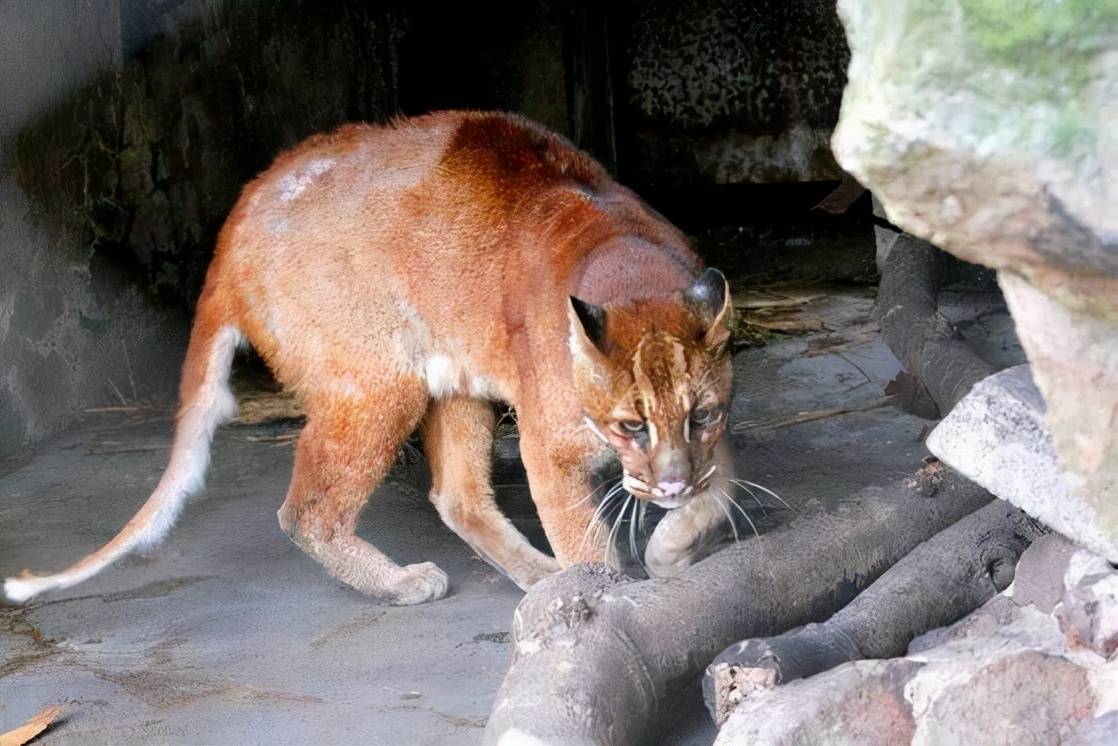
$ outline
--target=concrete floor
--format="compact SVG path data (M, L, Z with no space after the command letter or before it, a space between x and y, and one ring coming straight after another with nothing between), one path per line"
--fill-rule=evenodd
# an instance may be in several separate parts
M281 534L274 519L291 471L291 425L227 427L218 434L207 490L190 504L168 540L146 557L133 557L81 586L19 608L0 608L0 733L15 727L47 704L66 704L66 718L40 739L40 743L293 743L466 744L478 742L510 654L508 628L520 592L443 527L425 499L424 468L410 468L376 491L359 531L400 562L434 561L450 574L454 588L446 600L411 608L377 606L331 579ZM815 501L829 503L866 485L891 481L919 468L928 422L891 406L875 406L900 367L866 322L871 298L858 290L814 301L805 312L823 319L826 330L744 351L735 358L738 392L733 418L740 474L775 490L801 511ZM115 534L153 487L164 465L169 438L169 421L134 422L121 415L108 415L0 466L0 574L63 567ZM985 296L961 294L952 300L950 316L982 320L963 325L990 358L1007 365L1022 358L1003 310ZM665 743L709 743L714 732L692 692L682 695ZM514 462L504 459L498 473L501 498L523 528L534 528L523 479ZM752 507L763 528L781 520L782 510L765 516ZM501 443L507 457L515 443ZM842 415L824 410L861 410Z

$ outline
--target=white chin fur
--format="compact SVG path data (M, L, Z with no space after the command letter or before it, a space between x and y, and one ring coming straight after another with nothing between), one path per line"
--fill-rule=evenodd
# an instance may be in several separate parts
M649 487L639 480L626 472L623 477L622 486L627 490L647 493L650 491Z
M688 502L686 499L655 499L651 501L656 505L662 508L671 510L681 507Z

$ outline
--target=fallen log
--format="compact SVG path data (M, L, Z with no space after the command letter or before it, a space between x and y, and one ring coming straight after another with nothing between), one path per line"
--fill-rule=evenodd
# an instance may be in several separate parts
M979 381L995 373L997 369L978 356L949 321L938 312L939 285L945 268L946 254L926 242L902 233L884 261L878 292L876 311L884 340L907 371L922 383L942 414L946 414Z
M577 565L537 584L519 604L513 622L514 655L485 732L486 744L553 743L636 744L649 737L657 716L680 688L690 685L714 656L733 640L776 633L797 626L826 619L924 540L990 501L987 492L934 463L925 468L942 471L935 480L916 478L888 489L868 488L833 509L799 517L785 527L714 554L674 578L631 581L599 565Z
M744 640L729 647L709 666L703 680L704 700L716 722L721 724L735 705L756 691L820 673L850 660L902 656L913 637L957 620L987 600L1011 580L1017 557L1042 530L1032 519L999 500L936 535L882 576L850 605L825 622L773 638ZM884 340L908 372L920 382L942 414L950 411L978 382L995 373L995 368L978 356L938 310L939 286L945 270L946 255L927 242L902 233L884 259L876 309Z
M1010 504L997 500L960 520L914 549L844 608L822 624L812 624L775 637L744 640L724 650L708 668L703 680L704 700L715 721L721 725L737 704L758 690L821 673L846 662L868 658L890 658L904 655L911 639L928 631L955 622L1006 588L1012 581L1017 560L1034 538L1045 532L1036 521Z

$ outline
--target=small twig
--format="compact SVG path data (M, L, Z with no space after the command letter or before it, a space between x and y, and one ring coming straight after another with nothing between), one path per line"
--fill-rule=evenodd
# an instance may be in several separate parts
M871 383L873 379L869 375L863 368L853 361L845 354L841 352L835 353L842 359L857 370L862 375L865 380L865 383Z
M60 705L55 705L43 709L23 725L0 735L0 746L22 746L34 739L50 727L61 713L64 708Z
M279 445L287 444L298 439L300 432L299 431L274 435L245 435L246 439L253 442L271 443Z
M758 429L777 429L839 416L860 413L890 405L895 401L896 396L887 396L856 407L824 409L802 412L790 418L762 421L745 421L734 424L731 428L732 434L739 434Z
M106 448L96 444L90 447L87 451L87 455L111 455L138 452L160 451L167 450L171 447L170 442L164 443L136 445L132 446L114 447Z
M832 340L826 338L818 340L821 344L813 347L814 340L810 341L804 355L810 357L838 354L845 350L863 345L876 339L880 333L878 326L874 323L847 333L842 339Z
M122 339L121 341L128 373L130 385L133 396L133 400L136 401L139 399L128 352L126 340Z
M110 386L117 397L121 404L121 405L128 406L128 403L121 393L115 384L111 379L107 379Z

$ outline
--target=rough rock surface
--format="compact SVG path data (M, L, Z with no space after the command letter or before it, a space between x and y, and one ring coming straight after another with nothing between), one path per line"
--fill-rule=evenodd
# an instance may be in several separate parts
M704 183L776 182L838 179L841 175L827 142L838 115L847 50L833 3L799 0L743 3L736 0L646 0L638 3L622 3L620 22L627 26L629 56L617 59L627 92L620 104L620 114L634 133L631 177L639 181L673 179Z
M865 0L840 0L838 5L852 52L841 118L832 143L841 164L874 191L895 223L969 260L1019 272L1051 266L1083 275L1118 275L1118 214L1109 208L1118 198L1118 183L1113 176L1118 157L1118 136L1110 125L1118 111L1118 24L1118 3L1113 0L1077 0L1061 3L1032 3L1023 7L1004 0L950 0L939 3L902 0L885 5Z
M1039 388L1048 403L1047 422L1061 460L1081 478L1075 489L1098 510L1098 529L1118 542L1118 507L1109 499L1118 487L1118 215L1118 130L1112 125L1118 112L1118 0L1075 0L1022 4L999 0L948 0L944 2L839 0L852 54L841 117L832 144L840 164L874 192L895 224L959 256L997 269Z
M1035 541L1020 559L1014 586L956 624L930 632L913 640L905 658L857 661L810 678L754 694L735 709L720 732L717 744L761 743L772 744L843 743L874 744L1008 743L1017 744L1112 744L1118 732L1118 658L1113 657L1116 629L1118 570L1097 555L1053 533Z
M28 136L23 127L90 77L118 62L122 51L113 31L119 22L119 4L59 0L45 3L0 3L0 27L5 38L0 46L0 210L0 459L18 453L27 443L40 440L74 421L86 408L127 403L134 405L172 394L186 336L185 325L172 314L153 308L115 265L94 260L89 237L67 221L41 222L35 201L17 184L20 151ZM90 192L90 172L83 171L57 130L51 130L59 160L51 164L37 164L42 171L66 168L72 176L72 192ZM80 123L92 116L93 104L65 122L68 128L93 151L103 142L79 138Z
M814 677L756 694L736 709L720 732L716 744L798 744L821 743L894 744L991 743L1038 744L1063 743L1092 744L1113 743L1118 709L1118 661L1107 662L1090 651L1070 650L1054 618L1031 607L1020 608L1002 594L954 627L932 633L930 648L923 637L915 640L906 658L852 662Z
M1021 365L998 373L978 383L933 430L927 441L929 450L948 465L984 487L993 494L1018 506L1056 530L1114 561L1118 561L1118 538L1099 528L1103 518L1095 504L1075 492L1080 479L1061 468L1053 441L1044 424L1045 402L1031 379L1029 366Z
M1106 659L1114 659L1118 649L1118 572L1102 557L1086 549L1076 549L1066 554L1067 558L1062 577L1062 595L1052 611L1071 646L1089 648ZM1061 543L1066 547L1073 546L1065 539L1054 537L1048 543Z

